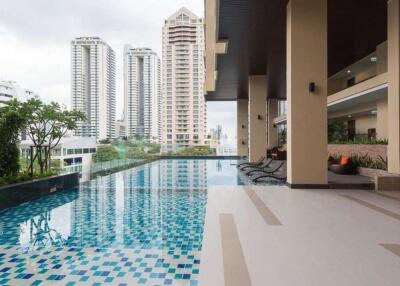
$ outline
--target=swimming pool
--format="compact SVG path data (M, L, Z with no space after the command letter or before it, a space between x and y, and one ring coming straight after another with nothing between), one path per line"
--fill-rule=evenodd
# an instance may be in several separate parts
M178 285L197 285L208 187L214 185L241 185L246 183L239 175L235 166L236 160L161 160L146 165L93 180L82 184L79 188L51 195L4 211L0 213L0 285Z

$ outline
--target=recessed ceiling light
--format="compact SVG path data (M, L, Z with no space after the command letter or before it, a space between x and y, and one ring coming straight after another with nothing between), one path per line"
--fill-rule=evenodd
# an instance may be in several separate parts
M377 57L375 56L374 56L370 58L371 63L372 62L376 62L377 61Z
M376 110L372 110L371 113L373 114L377 114L377 111Z
M348 115L348 118L351 118L352 116L353 115Z
M347 74L350 74L351 72L351 70L347 70Z

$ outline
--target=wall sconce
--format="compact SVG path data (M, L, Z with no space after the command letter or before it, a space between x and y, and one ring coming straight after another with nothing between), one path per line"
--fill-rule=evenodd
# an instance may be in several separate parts
M316 86L315 82L310 82L309 85L309 92L311 93L315 93L316 89Z
M258 120L262 120L264 118L260 115L258 115Z

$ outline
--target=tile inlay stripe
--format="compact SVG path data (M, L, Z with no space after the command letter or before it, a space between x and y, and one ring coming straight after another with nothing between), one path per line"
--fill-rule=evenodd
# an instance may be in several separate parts
M382 246L386 249L399 257L400 257L400 245L398 244L381 244L381 246Z
M360 204L373 210L381 213L388 216L398 220L400 220L400 214L396 213L393 212L383 208L367 202L363 200L359 199L349 195L341 195L344 197L355 202Z
M283 225L280 221L275 215L266 205L252 188L246 187L245 192L253 203L264 220L268 225Z
M391 195L378 192L379 195L387 198L395 200L400 202L400 197L398 197Z
M241 245L233 215L231 214L220 214L220 223L223 261L224 271L225 286L252 286L251 282Z

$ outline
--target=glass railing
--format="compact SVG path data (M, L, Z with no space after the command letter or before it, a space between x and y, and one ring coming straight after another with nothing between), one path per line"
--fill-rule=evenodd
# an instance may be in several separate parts
M113 169L122 167L130 165L138 165L147 161L148 160L143 158L139 158L137 159L118 159L110 161L93 163L90 168L90 173L92 174L97 173L103 171L107 171Z

